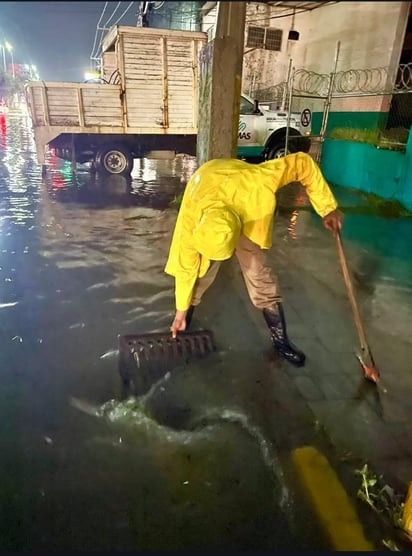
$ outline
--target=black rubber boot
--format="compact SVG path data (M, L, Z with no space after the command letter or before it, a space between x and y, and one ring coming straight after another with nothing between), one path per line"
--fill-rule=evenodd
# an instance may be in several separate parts
M184 330L188 330L190 326L195 306L191 305L188 310L186 316L186 329Z
M303 366L305 363L305 354L290 342L287 336L285 319L282 304L283 303L277 302L272 309L263 309L263 314L266 322L270 330L273 343L276 349L284 358L297 367Z

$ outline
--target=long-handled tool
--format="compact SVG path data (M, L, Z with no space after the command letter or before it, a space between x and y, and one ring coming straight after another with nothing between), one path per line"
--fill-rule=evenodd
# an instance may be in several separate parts
M180 332L177 338L173 339L170 332L166 333L151 333L119 336L119 373L122 380L124 397L132 394L138 396L147 392L153 384L159 380L175 367L188 362L194 358L203 358L216 350L213 333L207 330L189 332Z
M358 334L360 343L361 353L357 353L356 355L362 367L365 378L377 384L380 379L380 374L376 367L371 351L367 342L365 333L361 321L359 310L357 305L345 255L344 252L340 233L336 233L336 240L341 267L349 299L353 314L355 324Z

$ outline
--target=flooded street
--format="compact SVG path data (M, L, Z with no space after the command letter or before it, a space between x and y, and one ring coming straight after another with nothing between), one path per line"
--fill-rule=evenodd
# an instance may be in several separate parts
M120 394L117 367L117 334L167 330L174 311L173 282L163 272L176 210L164 210L181 190L194 165L191 161L159 163L157 167L146 161L137 167L130 193L123 177L90 184L90 173L80 171L76 185L71 184L70 165L51 159L50 171L42 185L41 170L36 163L28 120L9 118L3 141L1 184L1 324L3 341L1 373L1 459L2 503L1 536L3 548L165 549L174 548L284 546L288 541L278 504L284 495L273 470L267 441L248 421L247 413L231 399L231 379L222 375L222 368L208 369L199 365L167 379L152 392L147 404L159 421L144 416L129 423L96 418L88 412L88 403L97 407ZM214 413L214 418L190 431L172 429L168 423L168 408L190 403L200 419L206 411ZM273 535L273 520L280 522L279 532Z
M204 360L194 361L164 376L140 399L121 405L109 402L120 397L117 336L123 334L167 331L174 315L174 280L163 272L177 211L173 202L196 167L193 159L181 157L171 161L136 160L131 180L115 176L103 179L82 167L72 182L70 164L50 156L46 177L37 163L29 118L10 114L2 121L0 153L0 322L2 342L0 380L0 545L2 549L169 550L194 549L325 550L329 546L299 490L286 460L291 449L316 437L312 418L271 397L278 387L276 376L300 373L272 355L263 319L251 308L235 262L227 263L193 319L193 327L213 328L219 352ZM360 196L340 190L336 193L343 207L357 207L358 211L347 211L343 236L359 292L361 309L383 368L396 363L402 388L412 389L410 372L412 307L412 218L388 219L363 212ZM333 352L351 351L353 345L340 345L354 336L348 308L341 321L345 299L335 252L316 215L306 210L307 202L292 189L281 201L275 228L274 260L290 318L290 334L310 355L317 351L308 331L312 322ZM302 323L289 301L284 265L307 285L300 293L306 321ZM348 329L340 338L323 321L325 313ZM317 294L325 289L336 301L336 307L326 306Z

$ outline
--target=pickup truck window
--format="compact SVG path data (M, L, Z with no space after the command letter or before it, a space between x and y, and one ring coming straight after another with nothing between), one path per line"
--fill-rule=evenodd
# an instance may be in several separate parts
M240 114L243 115L250 115L255 114L255 109L254 104L245 98L245 97L241 96L240 99Z

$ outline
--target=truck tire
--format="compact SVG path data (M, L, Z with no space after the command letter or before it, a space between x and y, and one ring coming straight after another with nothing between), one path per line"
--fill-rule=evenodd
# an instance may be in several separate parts
M101 148L97 153L95 160L96 167L101 172L105 174L112 174L119 175L130 174L133 168L133 158L129 150L122 145L110 144Z
M289 136L288 146L287 153L285 146L285 137L276 141L268 150L267 154L266 159L269 160L282 157L288 154L299 152L309 152L310 146L310 139L304 136L293 133Z
M270 160L283 157L290 152L289 149L286 153L285 143L285 139L275 144L268 150L267 159Z

